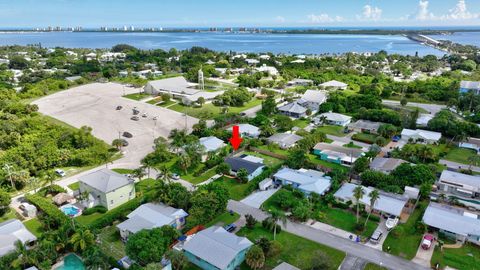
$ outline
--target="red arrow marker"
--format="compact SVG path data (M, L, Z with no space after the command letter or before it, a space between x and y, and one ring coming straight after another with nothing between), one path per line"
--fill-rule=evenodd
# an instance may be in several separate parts
M235 151L236 150L238 149L240 145L243 140L240 136L239 130L239 126L236 126L236 125L232 127L232 136L229 140L231 144Z

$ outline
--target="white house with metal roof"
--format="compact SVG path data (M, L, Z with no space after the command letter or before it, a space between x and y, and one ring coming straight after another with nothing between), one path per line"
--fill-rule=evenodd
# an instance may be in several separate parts
M253 244L252 242L245 237L240 237L232 233L230 233L221 227L217 226L212 226L193 235L188 241L184 243L183 248L184 253L190 262L205 270L234 270L244 261L247 252Z
M414 130L410 129L403 129L401 133L401 138L402 140L407 142L411 140L414 142L424 143L429 144L433 144L438 143L441 138L442 134L438 132L429 131L418 129Z
M480 176L474 175L469 175L447 170L444 170L441 175L438 181L438 186L439 190L447 193L458 194L465 196L472 197L480 197Z
M352 117L345 115L337 113L331 112L327 112L321 114L317 117L318 119L325 118L326 123L332 125L342 126L344 127L350 124Z
M408 201L408 197L390 193L379 191L380 194L378 199L372 209L379 212L396 216L400 216L405 206ZM334 195L337 201L345 203L349 201L353 202L353 204L356 204L356 200L354 196L354 190L358 185L350 183L345 183ZM369 194L375 189L368 187L362 186L364 193L362 200L361 198L359 203L365 205L367 211L370 211L371 207Z
M380 122L376 122L365 120L358 120L358 121L348 124L348 128L351 130L355 132L361 133L365 133L378 134L378 131L379 127L383 124Z
M327 101L327 92L323 91L315 90L307 90L297 102L297 103L303 107L308 108L314 113L318 111L320 105Z
M313 192L319 195L323 195L330 189L331 185L331 178L327 176L323 173L315 170L302 169L296 170L288 168L283 168L273 176L276 182L277 183L283 185L289 185L303 192L308 196Z
M116 226L119 230L122 238L125 242L130 234L134 234L143 229L151 229L161 227L166 225L171 226L177 229L181 229L185 225L185 220L188 215L183 209L178 209L162 204L147 203L140 206L129 214L127 215L128 219Z
M276 144L281 147L279 148L286 149L290 148L294 146L295 146L297 142L304 138L300 136L292 133L277 133L267 138L267 142Z
M209 151L210 152L216 152L220 149L226 146L226 144L220 139L216 137L212 136L208 137L203 137L199 139L199 141L200 145L204 147L205 152L202 156L202 161L205 162L208 156Z
M198 89L192 88L196 85L189 83L183 76L174 77L165 79L150 81L146 84L144 88L144 92L148 94L157 95L162 93L166 93L171 95L174 97L183 98L183 97L195 94L202 91Z
M431 202L425 211L423 218L423 222L430 227L438 229L441 232L456 239L458 241L465 242L467 241L475 244L480 245L480 217L476 213L469 212L464 209L447 205Z
M86 202L86 207L92 207L100 204L110 210L122 204L127 202L135 197L135 188L134 181L126 176L107 169L102 169L80 177L79 180L79 189L81 194L85 192L88 194L88 198Z
M257 138L259 137L261 132L259 128L253 125L249 124L238 124L239 129L239 133L240 133L242 137Z
M347 89L348 85L348 84L339 81L333 80L323 83L319 86L325 89L339 90L343 90Z
M0 223L0 257L5 255L11 252L15 251L15 244L18 240L23 244L29 246L38 239L24 226L24 225L20 220L16 219L12 219L4 222Z

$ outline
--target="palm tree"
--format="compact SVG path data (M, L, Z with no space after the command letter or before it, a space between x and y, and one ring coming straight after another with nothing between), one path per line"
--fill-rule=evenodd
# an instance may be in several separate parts
M172 175L169 168L165 165L161 165L158 170L160 174L159 175L157 179L158 180L163 180L165 182L169 182L171 178L171 174Z
M94 244L95 240L95 236L87 229L88 230L81 230L83 229L79 230L74 234L73 235L70 241L70 242L73 246L74 251L83 251L87 249L89 247Z
M356 214L357 224L359 221L359 219L360 201L363 197L365 193L362 186L358 185L353 191L353 195L356 200L357 209Z
M378 190L374 189L374 190L370 192L368 196L369 196L370 200L370 210L367 217L364 228L365 227L366 228L369 218L374 208L375 204L379 198L380 195Z
M476 155L471 155L473 156L468 157L469 166L469 170L471 170L473 166L478 166L478 165L480 162L480 156Z
M249 251L247 252L246 257L246 261L247 265L251 267L254 270L259 269L263 267L265 263L265 256L263 251L261 247L260 247L256 245L252 247L251 247Z
M188 173L187 169L191 166L191 159L189 155L185 153L182 153L180 156L179 161L179 165L181 166L185 173L186 174Z
M18 258L16 259L12 262L12 266L15 267L22 266L23 269L24 267L32 261L32 258L30 257L30 253L29 251L24 244L20 241L16 241L14 245L15 245L15 251L18 255Z
M277 224L280 220L285 227L286 227L287 223L287 218L284 213L278 210L272 210L270 213L270 219L271 219L274 232L274 241L276 238L276 232Z
M86 265L86 269L90 270L107 269L108 269L108 259L106 255L102 252L98 246L93 246L87 250L82 255L83 258Z
M112 146L113 146L118 150L120 150L123 146L123 140L121 139L117 139L119 138L115 139L112 142Z

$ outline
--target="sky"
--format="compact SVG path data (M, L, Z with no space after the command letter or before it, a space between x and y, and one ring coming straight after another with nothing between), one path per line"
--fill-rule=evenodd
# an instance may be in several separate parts
M125 25L141 27L302 27L365 26L480 26L480 0L235 0L108 0L0 0L0 28L37 27L57 26L70 27L76 26L89 27L120 27Z

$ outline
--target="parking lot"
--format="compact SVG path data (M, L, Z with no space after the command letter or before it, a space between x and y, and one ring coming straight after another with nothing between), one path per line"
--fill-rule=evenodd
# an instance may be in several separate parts
M32 103L38 105L41 113L58 119L75 127L88 126L92 128L93 135L109 144L120 135L126 131L132 134L132 138L122 138L128 141L129 145L123 149L125 156L122 160L126 167L136 167L141 159L148 153L152 151L154 137L167 137L172 129L183 129L186 125L188 129L199 120L191 117L186 118L183 114L157 106L121 97L125 94L137 93L143 90L128 87L115 83L92 83L56 93L37 100ZM133 115L132 110L135 106L140 112L138 122L130 119ZM122 106L122 110L116 110L116 106ZM145 113L147 117L141 117Z

